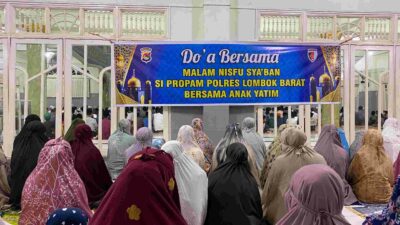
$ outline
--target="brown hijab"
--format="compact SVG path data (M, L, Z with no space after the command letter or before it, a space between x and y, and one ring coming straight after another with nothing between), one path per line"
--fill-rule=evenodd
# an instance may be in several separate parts
M364 136L363 141L363 145L353 158L348 171L348 178L358 199L363 202L370 203L387 203L391 196L394 180L392 162L386 154L383 145L383 138L380 132L376 130L368 130Z
M282 154L273 162L264 187L262 197L263 210L264 216L268 221L269 223L274 224L286 214L287 212L284 201L284 197L289 185L292 175L300 168L306 165L313 164L326 164L324 158L306 145L307 138L303 131L295 128L287 128L282 134L281 143L282 141Z
M284 130L291 127L295 127L296 126L286 124L282 124L279 128L276 136L268 147L268 148L265 159L264 160L263 165L260 176L260 180L261 188L264 188L265 183L273 161L282 153L281 136Z
M326 125L322 130L319 138L315 146L314 150L323 156L330 167L336 171L343 180L344 184L345 192L345 205L350 205L358 201L354 194L350 186L345 178L347 169L349 165L349 157L347 153L342 146L339 135L335 126L336 125Z

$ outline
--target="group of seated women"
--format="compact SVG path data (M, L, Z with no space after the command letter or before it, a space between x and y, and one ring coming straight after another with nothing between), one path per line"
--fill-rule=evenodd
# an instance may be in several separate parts
M4 155L0 151L0 207L11 205L12 209L20 211L19 225L63 224L122 225L136 224L149 225L265 225L269 224L290 225L317 225L350 224L342 215L343 206L360 203L390 203L384 215L368 217L364 224L393 224L392 215L397 216L396 205L400 190L398 183L392 194L395 179L400 171L400 159L393 164L391 157L398 156L397 133L400 129L400 123L391 118L385 124L382 134L376 130L369 130L357 135L353 144L349 148L345 138L333 124L324 127L314 148L310 147L307 137L299 126L286 123L279 128L277 136L267 149L262 138L255 130L255 119L246 117L241 125L235 123L227 126L225 134L215 147L205 132L202 120L196 117L190 125L181 126L175 141L153 143L153 132L145 127L139 129L134 137L130 133L131 121L124 119L119 121L117 130L109 137L107 157L103 159L99 149L93 144L91 128L81 119L75 119L65 136L50 140L45 135L46 131L38 116L31 115L26 118L24 126L15 139L10 168Z

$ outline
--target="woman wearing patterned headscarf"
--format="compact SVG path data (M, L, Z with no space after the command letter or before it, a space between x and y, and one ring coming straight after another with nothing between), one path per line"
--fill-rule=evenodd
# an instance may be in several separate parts
M285 195L285 199L288 210L288 212L276 225L350 225L350 223L346 220L342 214L343 205L344 203L343 182L336 172L326 165L316 165L308 165L301 168L293 175L289 188Z
M350 165L348 172L348 176L349 182L352 186L355 194L360 201L368 203L387 203L390 197L394 180L392 162L384 152L382 135L376 130L368 130L364 136L363 141L363 145L359 151L356 154Z
M235 143L241 143L245 145L248 152L248 154L247 154L249 158L248 160L250 164L251 173L252 173L258 184L259 184L259 174L256 163L255 159L254 152L251 147L247 144L243 137L242 131L239 125L240 124L232 123L226 127L226 131L224 136L220 141L217 146L213 155L212 163L211 172L215 169L220 165L225 162L226 158L226 150L229 145Z
M101 203L89 225L128 225L132 224L149 225L187 225L181 213L179 196L174 173L174 166L171 156L166 152L148 147L138 152L130 158L128 163Z
M136 141L136 143L134 144L125 151L125 158L126 162L129 161L130 157L134 155L138 152L143 150L143 149L147 147L151 147L152 143L153 135L152 131L148 128L146 127L141 127L136 133L136 137L135 135Z
M256 120L255 119L250 117L246 117L243 121L242 123L243 131L243 137L246 142L250 145L253 150L255 154L255 158L258 170L261 171L264 163L264 159L266 154L266 147L262 137L256 132L255 127Z
M51 213L47 221L46 225L87 225L89 221L89 217L86 212L78 208L60 208Z
M210 168L211 166L211 162L214 150L214 147L211 140L210 139L204 131L204 125L203 121L199 118L196 118L192 120L192 125L194 132L194 137L197 143L202 150L206 158L206 165L207 163Z
M177 141L168 141L161 149L170 154L174 160L175 176L177 183L180 200L181 210L183 216L188 224L189 225L203 225L207 211L207 200L208 192L207 194L208 181L206 173L189 157L184 152L182 145Z
M382 133L383 138L384 142L384 148L387 155L388 155L392 162L396 161L400 151L400 123L397 119L393 118L388 118L384 123Z
M28 117L25 124L23 128L14 141L14 145L11 160L10 189L11 187L10 202L15 209L20 209L21 194L26 180L32 171L36 166L39 154L44 145L48 140L47 136L45 135L46 129L42 123L36 119L39 117L35 116L38 117L30 122L28 122Z
M129 147L135 143L135 138L130 135L130 121L126 119L121 119L118 124L118 129L109 137L108 142L108 152L106 161L107 167L110 173L112 179L115 180L118 176L122 170L125 164L125 152Z
M306 146L307 137L305 133L295 128L288 128L281 134L282 154L273 162L264 187L262 197L262 201L265 219L270 223L274 224L284 216L287 212L284 201L285 194L288 189L292 175L300 168L306 165L313 164L322 164L327 165L323 157L312 149Z
M92 139L93 134L91 128L85 124L81 124L76 127L75 132L75 140L71 143L72 151L75 157L75 168L82 180L85 185L86 190L89 201L90 207L96 207L101 200L104 196L112 184L112 181L102 156L98 148L93 144Z
M22 212L19 220L19 224L24 225L32 225L45 224L50 213L59 208L66 207L77 207L83 209L90 217L92 214L89 207L84 185L77 172L74 168L74 157L69 143L60 138L58 139L49 141L44 147L40 154L37 166L32 172L25 184L22 196Z
M349 157L347 153L343 148L341 143L340 138L335 125L327 125L323 127L323 128L316 144L314 150L320 154L324 157L328 165L338 173L342 178L344 183L345 191L345 205L350 205L358 201L355 196L351 187L348 183L346 179L346 173L349 166Z
M194 132L192 127L188 125L184 125L179 129L177 137L177 141L181 143L184 150L184 154L185 154L192 158L199 166L205 170L206 170L205 165L205 160L204 155L202 151L196 142L194 136Z

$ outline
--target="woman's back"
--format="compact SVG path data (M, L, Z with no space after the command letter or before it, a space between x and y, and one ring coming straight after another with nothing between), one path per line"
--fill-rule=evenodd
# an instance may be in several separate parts
M351 163L348 172L348 178L358 199L363 202L370 203L386 203L390 198L394 181L392 163L388 156L385 153L383 149L383 140L379 131L373 130L368 130L364 137L363 144L361 148L356 154Z
M207 214L205 225L225 224L238 225L260 225L262 218L262 213L261 202L257 183L250 171L250 169L246 147L240 143L234 143L229 145L226 152L227 156L226 161L220 165L217 169L210 174L209 179L209 186L208 188L209 198Z
M101 204L90 223L92 225L126 225L130 224L153 225L157 224L168 225L187 225L180 212L179 196L174 175L174 170L171 157L166 152L147 148L135 155L131 158L125 168L107 194L104 198Z

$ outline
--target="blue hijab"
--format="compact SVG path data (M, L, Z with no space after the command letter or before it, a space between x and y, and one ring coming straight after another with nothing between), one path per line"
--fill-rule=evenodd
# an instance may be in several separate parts
M343 149L347 152L348 155L350 155L350 150L349 150L350 148L347 140L345 134L344 130L340 128L337 128L337 129L340 139Z
M56 210L51 214L50 215L46 225L79 225L79 224L83 225L87 225L89 221L89 218L85 212L78 208L61 208L63 209L58 209Z

